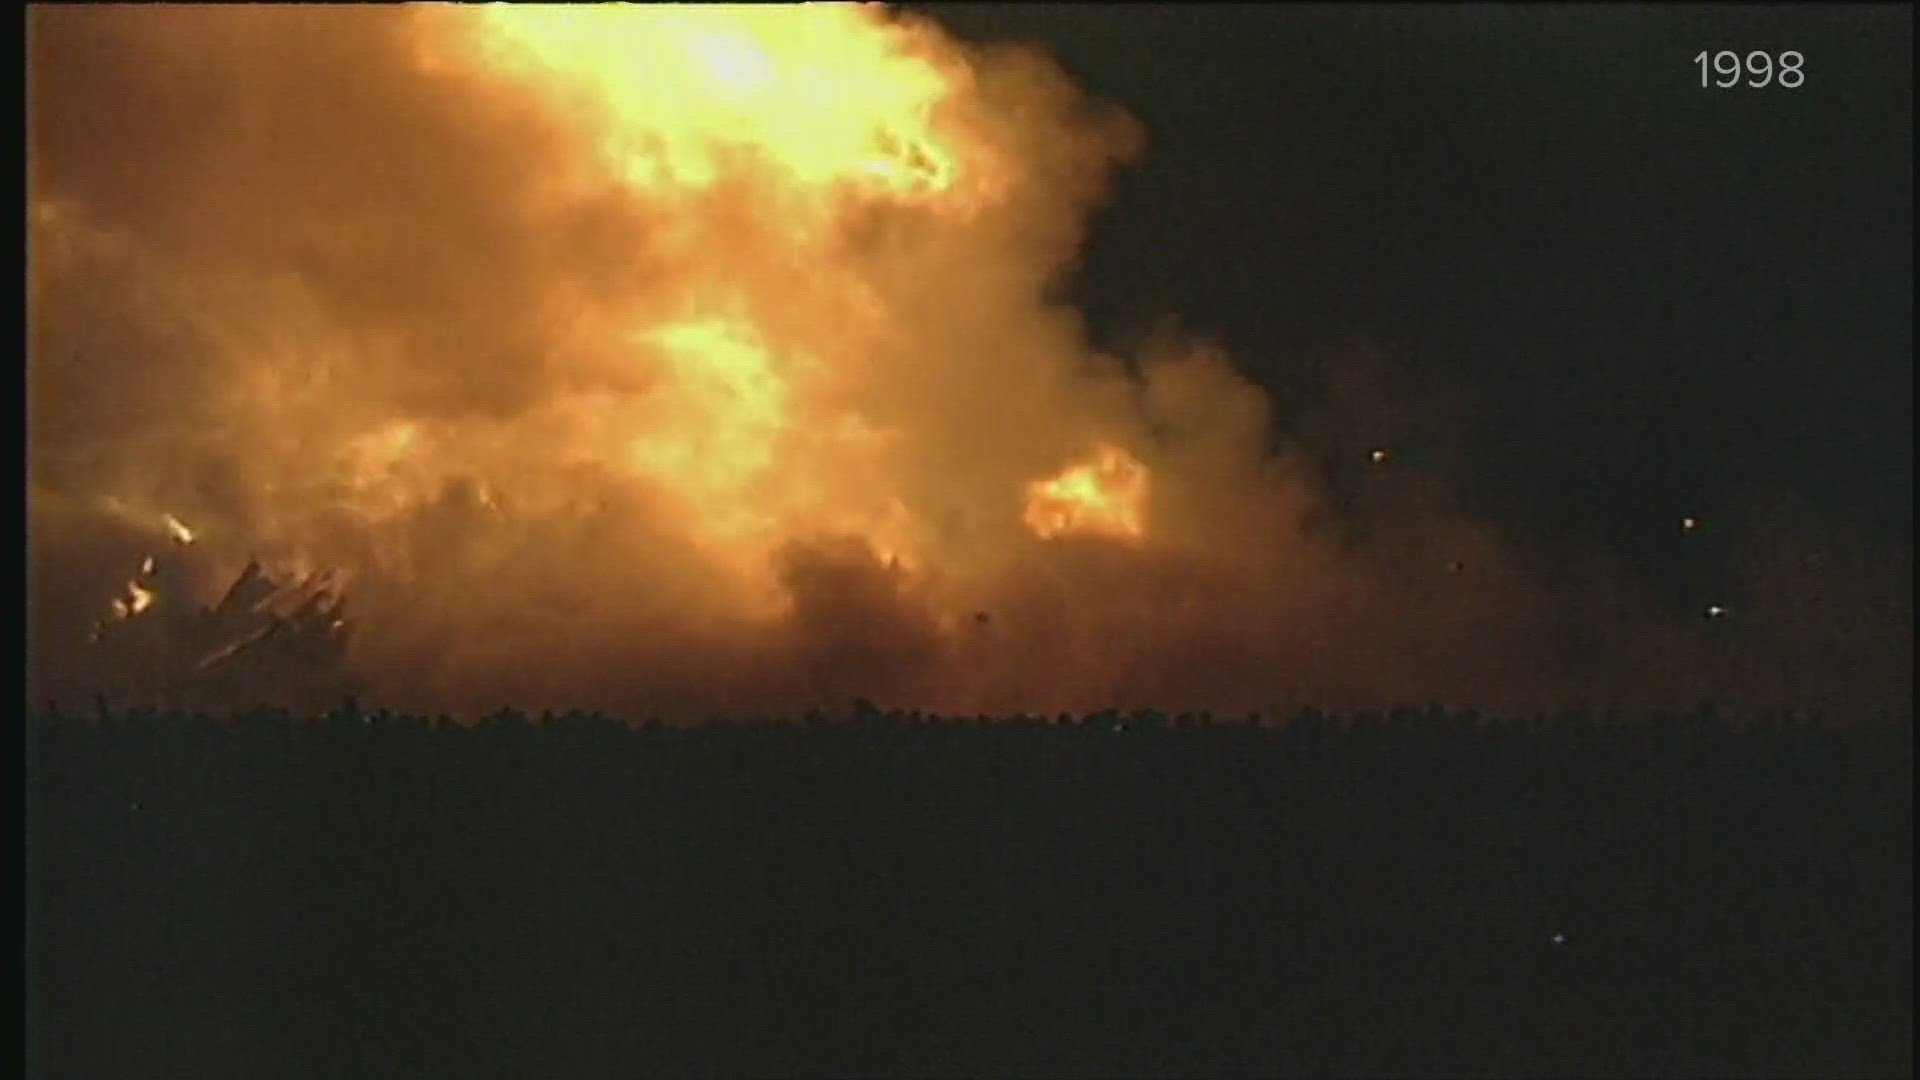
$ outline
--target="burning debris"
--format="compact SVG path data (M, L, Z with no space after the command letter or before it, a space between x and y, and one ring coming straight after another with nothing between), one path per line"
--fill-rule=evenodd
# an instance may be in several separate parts
M156 556L150 555L143 558L136 573L125 582L110 603L111 618L95 623L90 638L97 644L105 640L113 623L131 620L147 613L153 609L159 597L158 582L160 563ZM171 526L179 523L169 515L166 520Z
M273 656L330 662L343 653L350 629L344 614L345 597L330 574L316 574L285 582L270 577L257 561L250 561L224 594L219 603L200 612L201 643L213 645L195 664L196 670L206 671L224 664L251 661Z
M148 554L111 603L111 617L95 624L91 637L105 667L135 667L159 680L161 692L187 692L242 674L282 687L302 685L318 677L325 681L337 678L352 628L345 616L345 589L331 572L277 577L252 558L212 605L194 608L185 600L194 592L183 576L172 572L176 562ZM194 531L170 514L164 520L169 538L183 549L194 542Z
M170 537L175 543L181 546L189 546L195 542L196 536L194 532L177 518L168 513L165 517L165 524Z
M141 584L138 578L127 582L121 595L113 600L112 607L115 615L120 619L125 620L145 612L153 605L155 593Z

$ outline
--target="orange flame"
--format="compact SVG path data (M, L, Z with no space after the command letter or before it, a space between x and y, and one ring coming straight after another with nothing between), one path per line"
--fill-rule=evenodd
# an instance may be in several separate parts
M1103 125L1080 129L1071 91L1031 56L974 51L876 6L414 6L369 59L392 84L344 94L343 107L387 103L402 108L393 134L420 128L424 148L362 136L380 117L357 117L344 138L372 159L405 145L396 183L345 194L231 132L236 176L255 168L319 238L254 235L250 216L207 244L287 274L189 274L156 301L190 311L207 332L210 401L180 428L178 476L160 454L114 481L112 513L151 528L163 506L193 518L205 536L164 518L174 542L230 564L260 550L279 580L331 565L367 582L363 633L355 648L370 670L433 639L444 619L499 614L535 628L553 612L587 610L577 625L628 641L632 626L773 641L802 600L791 555L799 547L860 551L891 573L877 579L932 607L990 587L999 554L987 548L1019 533L1013 496L1033 474L1026 450L974 459L972 410L995 408L963 387L998 384L985 364L1039 370L1070 360L1026 280L1052 265L1115 152ZM1123 452L1035 498L1026 519L1035 530L1144 538L1144 471ZM38 204L40 228L131 272L148 271L88 215ZM336 135L324 114L273 96L259 105L322 142ZM1075 404L1058 388L1037 385L1020 407L1060 420ZM264 41L323 25L247 15ZM496 666L459 644L447 680ZM216 460L219 483L189 481ZM340 22L343 41L376 28Z
M633 188L654 196L708 192L742 164L771 168L785 175L784 193L810 195L817 211L819 196L845 190L914 200L953 191L960 161L934 133L934 117L950 88L949 73L902 48L901 36L874 33L877 19L858 5L810 5L805 12L761 5L497 5L479 8L478 47L493 70L529 81L577 112L598 119L601 155Z
M1145 537L1149 476L1145 467L1125 450L1110 444L1101 444L1091 461L1070 467L1057 476L1029 484L1024 522L1039 536L1048 539L1071 532L1099 535L1139 542Z

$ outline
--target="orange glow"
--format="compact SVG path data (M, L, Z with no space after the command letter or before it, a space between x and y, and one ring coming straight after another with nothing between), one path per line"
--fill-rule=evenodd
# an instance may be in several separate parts
M845 262L830 226L864 205L891 204L965 216L977 210L994 155L942 110L967 72L911 28L858 5L490 6L471 9L449 39L486 78L505 81L580 137L589 156L557 166L559 189L593 190L610 178L639 206L664 209L669 216L654 239L670 263L654 286L678 302L634 311L624 297L585 310L577 332L603 365L609 385L556 401L557 440L571 462L622 469L682 510L691 539L731 577L766 598L772 554L785 542L822 532L862 534L882 562L913 562L913 514L876 473L874 455L885 450L869 415L848 397L847 381L861 360L850 347L881 329L887 317L858 266ZM376 445L373 457L385 463L403 455Z
M753 484L776 465L777 441L789 426L788 390L752 328L720 322L670 324L651 331L642 339L662 352L670 379L667 390L656 398L657 410L647 432L633 439L630 459L636 468L665 482L689 498L708 520L726 518L751 497Z
M1317 692L1429 699L1562 669L1561 620L1592 615L1509 565L1497 532L1457 513L1443 475L1363 493L1369 528L1349 532L1310 447L1277 437L1275 403L1214 343L1171 324L1108 356L1070 288L1116 169L1147 149L1146 130L1031 43L961 41L925 14L870 5L495 5L34 5L28 20L28 461L30 665L49 696L93 690L339 702L343 684L400 707L586 706L682 715L791 711L855 698L957 712L1104 707L1124 702L1267 707ZM1326 425L1335 454L1379 480L1428 462L1423 440L1443 437L1446 408L1404 413L1363 334L1270 363L1327 369L1326 410L1288 406L1304 440ZM1714 651L1778 629L1744 586L1701 631ZM203 686L166 668L209 656L247 657ZM1732 510L1689 531L1741 542ZM1847 549L1815 535L1831 576ZM1207 252L1161 253L1204 273ZM1646 669L1636 648L1597 651ZM76 648L97 625L106 648Z
M1029 484L1024 522L1043 539L1071 533L1086 533L1136 541L1145 537L1149 478L1146 468L1124 450L1104 443L1089 462L1073 466L1052 478Z
M767 167L784 175L790 210L820 210L824 198L840 190L913 199L952 191L960 160L934 132L934 116L950 89L948 73L901 48L898 36L876 33L875 16L857 5L809 5L803 12L777 5L494 5L479 8L479 48L493 70L529 81L598 124L600 154L635 188L656 196L705 192L741 165Z
M567 678L566 657L615 683L636 649L680 659L683 641L774 658L774 679L820 693L815 664L920 662L938 654L953 613L977 611L1027 550L1021 529L1145 539L1145 469L1112 447L1019 502L1062 426L1118 446L1137 438L1133 416L1089 416L1096 396L1058 376L1078 366L1080 345L1037 290L1071 259L1078 224L1131 140L1039 56L967 47L929 23L866 5L499 5L185 10L127 24L148 50L277 48L215 97L241 103L205 143L232 166L215 175L192 161L215 98L172 97L164 163L186 170L128 213L185 214L197 222L180 231L128 229L113 207L46 193L35 211L37 295L67 344L41 353L107 358L125 346L95 339L83 296L140 297L139 319L182 327L168 371L129 396L191 386L167 420L102 438L112 451L70 457L93 468L44 475L75 510L188 544L165 606L185 612L217 601L214 585L254 558L282 585L336 569L356 587L351 664L408 693L425 654L442 685ZM923 629L899 660L887 631L858 641L887 615ZM1008 421L1034 441L987 446L979 433ZM317 40L341 45L327 65L302 61ZM95 287L92 274L124 275L143 288ZM826 651L808 644L821 636L857 639ZM123 597L128 614L156 601Z

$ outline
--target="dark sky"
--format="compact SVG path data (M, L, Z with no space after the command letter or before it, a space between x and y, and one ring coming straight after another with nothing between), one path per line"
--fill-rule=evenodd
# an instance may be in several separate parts
M1166 317L1225 340L1240 366L1275 390L1283 410L1312 402L1325 343L1361 333L1388 346L1415 401L1430 387L1464 446L1460 483L1475 509L1524 533L1599 541L1631 557L1683 513L1711 514L1754 486L1785 491L1911 536L1912 25L1909 7L1185 5L931 6L934 14L968 39L1042 42L1088 90L1117 102L1147 125L1149 147L1097 221L1076 290L1103 342L1117 346L1138 326ZM1802 52L1807 79L1799 89L1702 89L1695 53L1719 48Z

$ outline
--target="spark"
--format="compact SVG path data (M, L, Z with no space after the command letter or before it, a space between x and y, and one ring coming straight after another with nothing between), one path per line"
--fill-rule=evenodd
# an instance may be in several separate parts
M113 609L117 617L124 620L139 615L152 607L157 595L153 591L142 586L136 581L127 582L125 595L113 601Z

